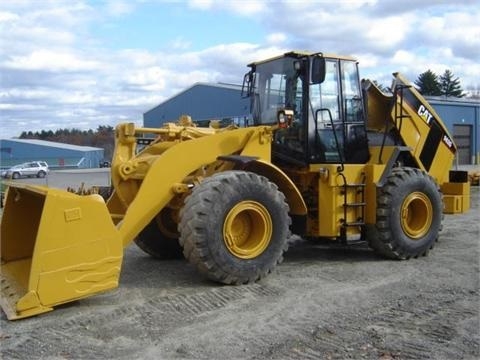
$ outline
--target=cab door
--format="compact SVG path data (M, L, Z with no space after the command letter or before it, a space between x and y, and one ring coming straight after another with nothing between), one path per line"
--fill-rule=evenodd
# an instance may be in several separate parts
M327 59L325 63L325 80L319 84L310 84L309 89L309 147L311 163L364 163L368 161L368 147L365 126L365 117L356 61L336 59Z

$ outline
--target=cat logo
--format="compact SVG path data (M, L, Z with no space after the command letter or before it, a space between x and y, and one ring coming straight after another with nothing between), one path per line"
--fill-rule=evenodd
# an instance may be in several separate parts
M424 105L420 105L417 112L419 116L423 118L427 124L430 124L431 120L432 120L433 116L425 107Z

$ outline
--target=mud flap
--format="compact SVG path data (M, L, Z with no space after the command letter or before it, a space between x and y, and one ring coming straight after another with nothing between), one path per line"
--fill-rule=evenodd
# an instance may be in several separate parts
M12 320L31 316L52 310L54 306L89 296L118 286L123 250L122 242L103 199L98 195L81 196L58 189L22 184L9 186L1 223L1 292L0 303L8 319Z

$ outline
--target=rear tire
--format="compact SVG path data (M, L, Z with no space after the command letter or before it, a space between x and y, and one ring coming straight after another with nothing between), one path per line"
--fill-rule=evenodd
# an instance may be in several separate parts
M186 198L184 207L181 212L179 225L180 243L184 248L184 256L202 273L212 280L227 284L239 284L257 281L272 271L283 259L283 253L287 250L290 224L289 209L284 196L267 178L253 173L241 171L228 171L210 176L192 190L192 194Z
M383 256L393 259L408 259L412 257L425 256L434 246L442 227L443 213L443 206L441 194L437 185L429 175L419 169L411 168L398 168L393 170L386 183L377 193L377 201L376 224L367 227L367 239L371 248Z
M46 175L47 174L43 171L39 171L37 175L38 178L44 178Z
M183 258L183 250L179 243L178 238L179 235L176 228L176 224L171 220L169 208L166 208L161 211L159 215L148 224L137 237L134 241L136 245L146 253L157 259L166 260Z

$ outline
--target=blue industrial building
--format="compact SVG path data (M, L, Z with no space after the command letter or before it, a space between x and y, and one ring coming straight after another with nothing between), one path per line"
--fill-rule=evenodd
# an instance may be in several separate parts
M159 127L164 123L177 121L181 115L190 115L194 121L202 125L207 124L209 120L226 120L242 126L251 118L249 99L241 98L241 85L198 83L146 112L143 118L145 127ZM480 164L480 102L476 100L435 97L427 97L427 99L440 116L451 133L458 148L457 164Z
M480 164L480 101L471 100L460 98L428 97L426 98L445 123L453 137L458 149L457 156L458 164Z
M218 120L229 121L241 126L247 121L250 115L250 106L249 99L241 98L241 86L229 84L217 84L197 83L145 113L143 117L145 127L157 127L166 122L176 122L182 114L191 116L194 121L202 125L207 124L211 120Z
M82 146L32 139L4 139L0 141L0 167L6 168L16 164L31 161L46 161L50 168L96 168L104 157L104 149L94 147Z

